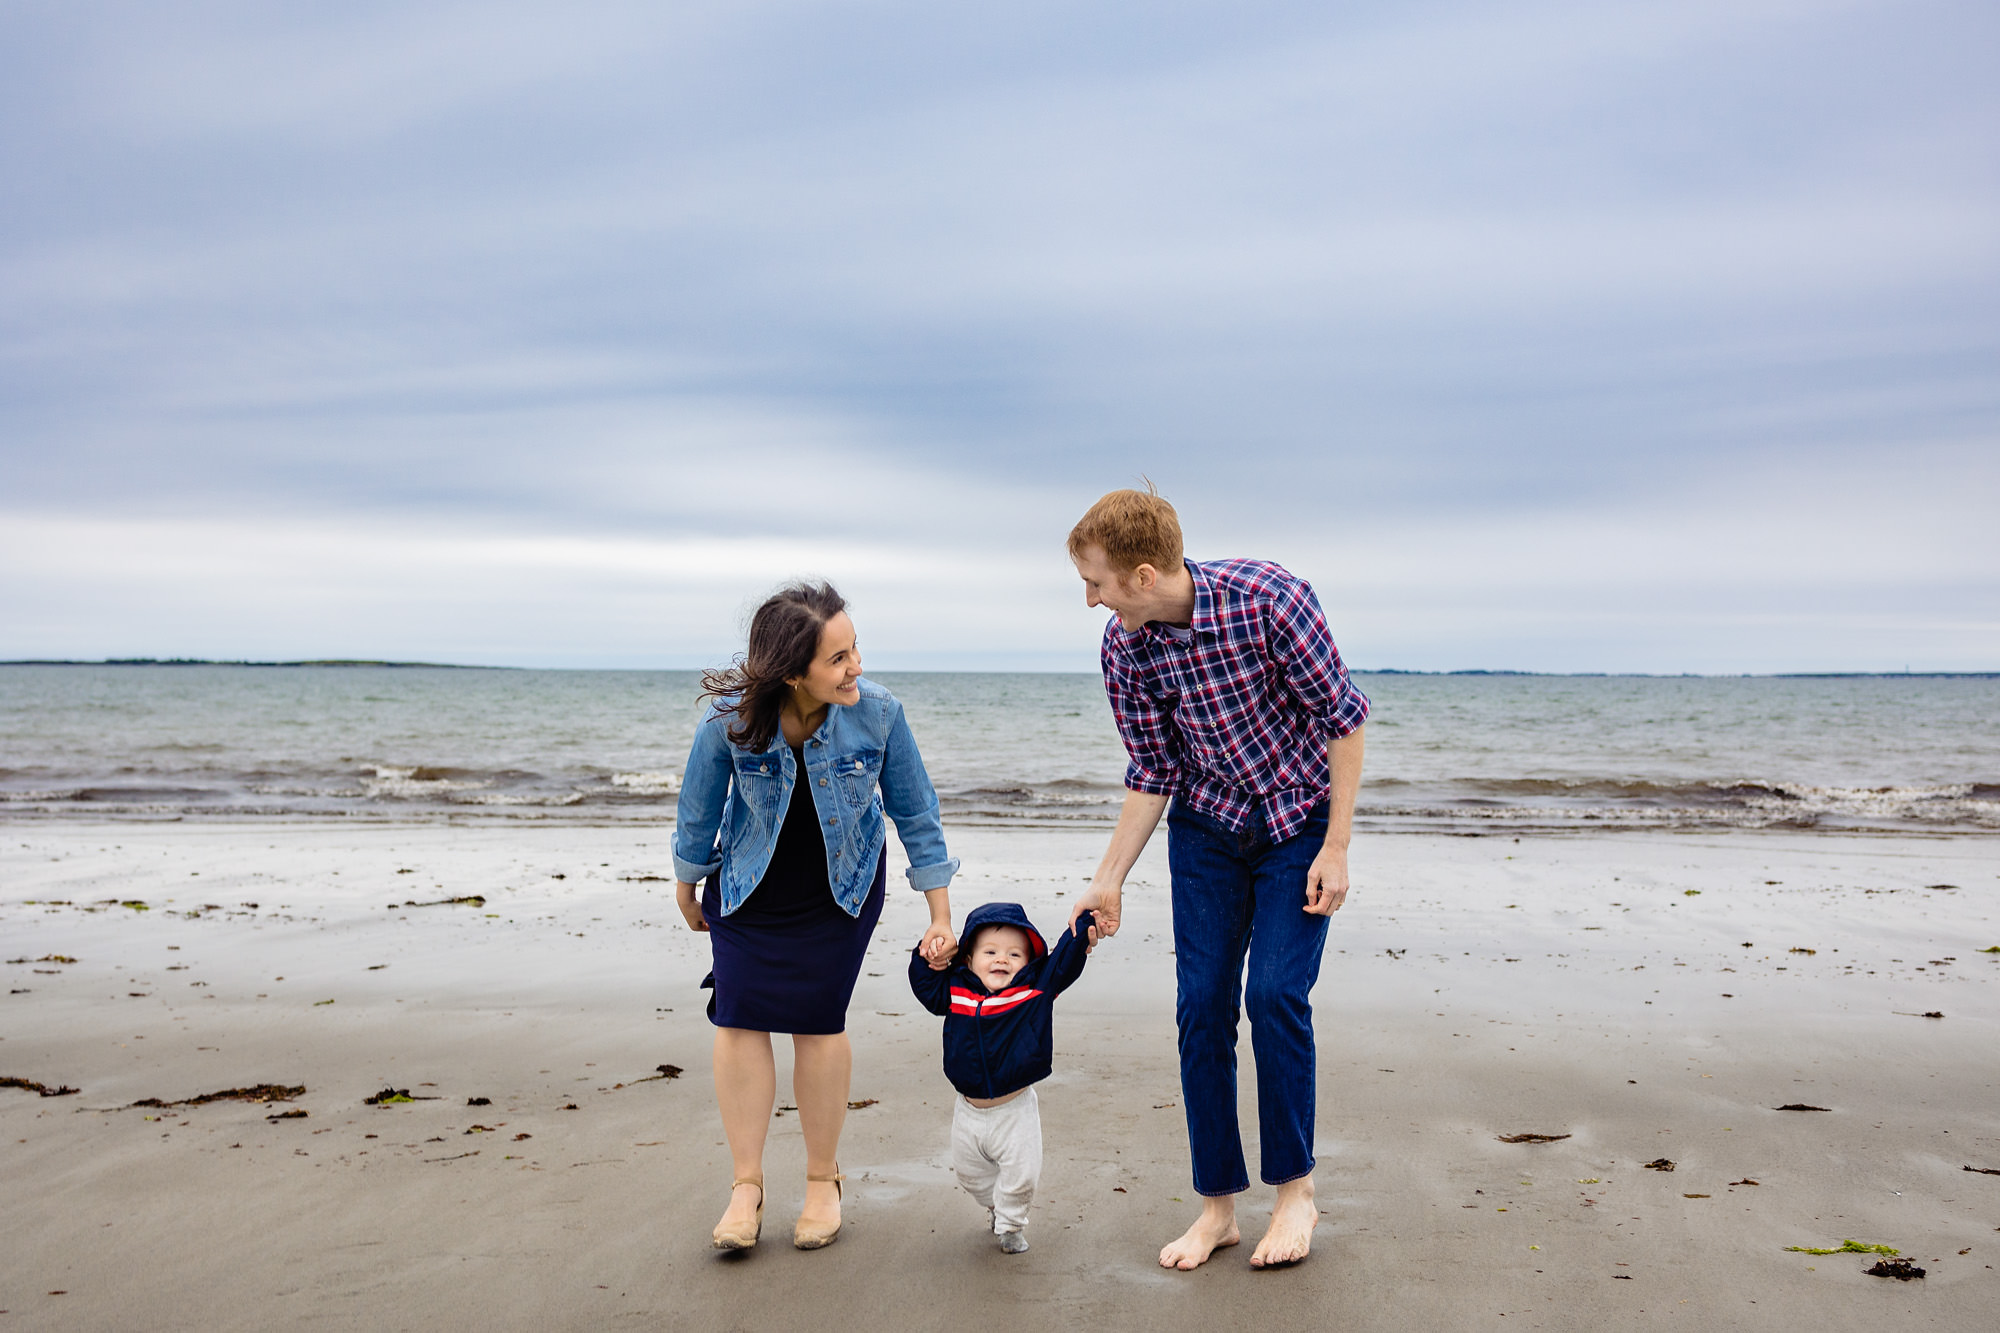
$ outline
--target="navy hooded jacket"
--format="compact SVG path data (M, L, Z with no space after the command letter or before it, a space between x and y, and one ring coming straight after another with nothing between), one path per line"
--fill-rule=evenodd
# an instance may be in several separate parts
M989 903L972 911L964 922L962 959L983 926L1004 925L1020 928L1028 936L1032 957L1001 991L995 993L960 960L943 971L933 970L915 947L908 970L913 994L928 1011L945 1018L943 1070L955 1088L968 1098L999 1098L1046 1078L1052 1070L1052 1001L1081 975L1088 951L1086 932L1096 918L1088 911L1079 916L1075 930L1066 930L1052 951L1017 903Z

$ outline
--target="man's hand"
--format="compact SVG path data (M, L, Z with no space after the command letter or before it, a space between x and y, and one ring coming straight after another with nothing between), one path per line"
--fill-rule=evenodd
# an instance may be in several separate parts
M1307 872L1304 910L1309 914L1329 915L1343 905L1349 886L1347 848L1327 843L1318 853Z
M1095 922L1087 931L1088 947L1092 949L1103 939L1115 935L1119 927L1122 896L1122 886L1094 886L1080 897L1074 906L1068 923L1071 930L1083 912L1090 911L1095 914Z
M681 912L689 927L696 932L707 932L709 928L705 920L697 895L696 884L684 881L676 881L676 900Z
M1081 912L1091 909L1096 915L1096 924L1087 932L1090 949L1119 930L1123 884L1170 802L1167 796L1128 790L1112 838L1087 890L1075 904L1068 923L1072 931Z

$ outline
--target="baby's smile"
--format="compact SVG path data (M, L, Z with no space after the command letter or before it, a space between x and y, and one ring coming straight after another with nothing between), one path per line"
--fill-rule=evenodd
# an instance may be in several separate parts
M977 973L991 990L1003 989L1018 971L1018 967L995 961L979 967Z
M1009 926L982 928L973 944L969 961L970 970L991 990L996 992L1004 988L1030 960L1030 945L1028 935L1018 928Z

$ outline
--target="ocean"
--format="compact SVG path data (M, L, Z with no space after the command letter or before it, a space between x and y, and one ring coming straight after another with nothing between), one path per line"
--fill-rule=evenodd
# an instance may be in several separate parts
M669 819L699 706L697 673L436 668L17 665L0 667L0 820L562 821L596 823ZM1986 835L2000 831L2000 679L1985 677L1663 678L1356 673L1374 703L1358 823L1376 829L1474 831L1755 828ZM1000 824L1109 822L1119 806L1124 756L1094 674L882 673L874 677L902 699L949 821Z

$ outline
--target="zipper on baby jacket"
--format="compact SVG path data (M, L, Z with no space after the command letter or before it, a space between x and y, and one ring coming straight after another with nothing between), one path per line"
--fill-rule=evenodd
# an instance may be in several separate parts
M993 1086L984 1038L985 1028L983 1005L976 1005L972 1024L979 1052L985 1091L982 1095L989 1100L994 1096ZM975 983L990 996L991 992L985 986L984 981L974 976Z

